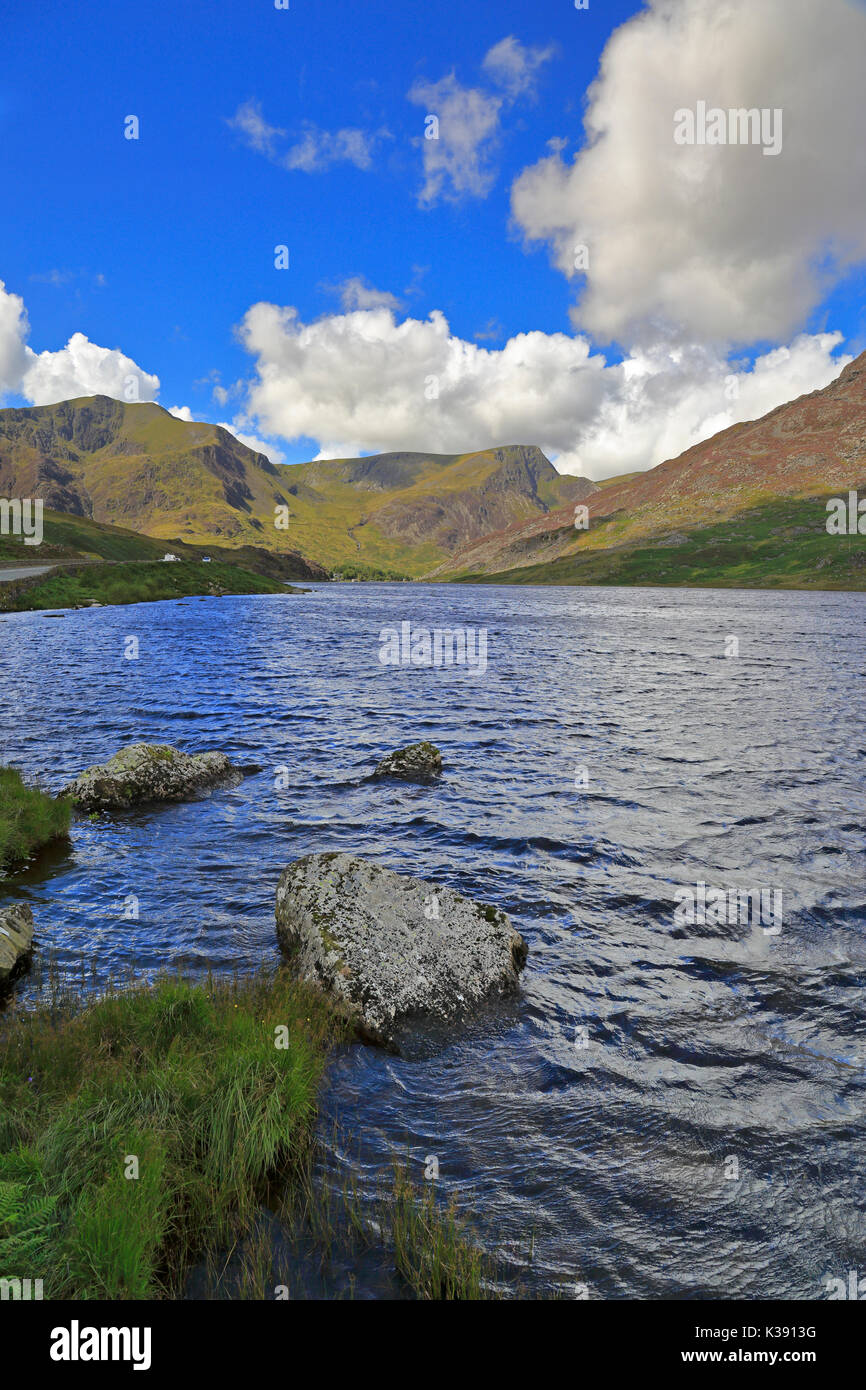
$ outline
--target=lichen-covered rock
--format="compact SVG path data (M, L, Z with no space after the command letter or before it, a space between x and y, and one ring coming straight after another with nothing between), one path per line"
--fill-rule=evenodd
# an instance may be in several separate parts
M6 980L20 961L27 957L32 950L33 932L33 917L31 909L26 904L14 904L0 911L0 984Z
M188 755L169 746L138 743L121 750L106 763L88 768L60 791L59 796L73 798L80 809L86 812L128 808L141 803L164 801L184 801L214 786L237 785L243 778L243 772L232 765L225 753L216 752Z
M528 947L502 910L463 897L454 890L400 874L362 859L339 852L302 857L283 871L276 891L276 921L279 944L290 954L300 975L335 996L365 1034L384 1043L392 1041L400 1023L412 1017L445 1019L468 1010L488 996L515 992Z
M374 777L395 777L407 780L420 781L430 780L442 772L442 756L439 749L427 740L387 754L379 763L373 773Z

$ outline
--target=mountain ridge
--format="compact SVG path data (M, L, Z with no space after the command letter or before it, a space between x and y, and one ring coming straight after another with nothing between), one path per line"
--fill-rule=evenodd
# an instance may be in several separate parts
M351 565L415 576L446 559L457 547L518 520L545 514L573 497L589 496L596 488L589 480L563 477L535 445L507 445L460 454L437 455L418 451L396 451L359 458L276 465L220 426L178 419L156 403L125 403L103 396L77 398L52 405L0 409L0 495L42 498L51 509L168 540L291 550L335 570Z

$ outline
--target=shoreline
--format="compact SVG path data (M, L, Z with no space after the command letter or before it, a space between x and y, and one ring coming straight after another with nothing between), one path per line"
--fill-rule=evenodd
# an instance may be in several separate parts
M104 562L57 568L0 583L0 614L19 612L70 611L94 607L117 607L187 598L221 597L254 594L296 594L308 591L289 581L254 572L237 565L215 561L205 567L202 562L133 561L129 562Z

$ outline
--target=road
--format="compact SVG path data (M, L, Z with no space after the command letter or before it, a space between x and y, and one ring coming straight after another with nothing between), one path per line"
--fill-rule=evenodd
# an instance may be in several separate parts
M49 572L55 566L47 565L37 567L0 568L0 582L7 582L39 575Z

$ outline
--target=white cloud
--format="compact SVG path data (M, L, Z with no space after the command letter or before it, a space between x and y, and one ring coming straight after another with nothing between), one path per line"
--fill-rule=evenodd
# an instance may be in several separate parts
M492 47L485 56L482 66L491 81L502 87L511 98L522 96L534 96L537 76L542 65L551 59L555 51L553 45L543 48L523 46L514 36L508 36Z
M487 77L502 90L501 94L480 88L463 86L452 72L435 82L419 79L408 92L408 99L438 121L437 138L431 138L434 128L425 128L425 135L417 141L423 151L424 183L419 195L419 204L429 207L441 199L456 202L466 197L484 198L495 183L497 172L495 161L500 141L502 111L519 97L527 99L533 97L539 69L552 55L554 49L527 48L510 36L497 43L485 56L482 67Z
M563 472L585 472L598 479L625 472L640 471L671 458L736 423L756 419L798 396L828 386L852 357L832 354L841 341L842 334L799 335L789 346L777 348L756 359L753 366L732 364L720 353L694 346L675 352L662 348L634 352L619 365L606 369L605 376L609 390L593 418L580 431L576 447L563 450L556 462Z
M0 396L6 393L18 392L27 364L26 340L29 333L29 325L23 299L19 296L6 290L4 282L0 280Z
M435 82L417 81L408 93L408 99L438 121L436 138L422 137L425 182L419 194L419 203L429 206L442 198L456 202L466 196L484 198L492 187L496 177L493 157L496 147L502 98L478 89L462 87L453 73Z
M290 170L299 170L310 173L319 172L338 162L348 162L363 170L372 168L374 148L382 133L372 134L357 128L344 128L332 133L307 123L301 139L279 160L282 166Z
M849 358L833 356L840 334L805 335L757 360L753 368L734 369L723 353L699 347L671 350L655 347L610 366L583 336L534 332L517 335L495 350L453 336L443 314L398 320L389 308L358 310L302 323L295 308L258 302L248 311L238 332L242 342L256 360L256 376L249 389L245 419L257 421L264 433L292 441L306 435L319 441L321 458L401 449L459 452L506 443L536 443L563 469L600 477L652 466L734 422L756 417L797 395L829 384Z
M840 269L866 257L866 89L866 11L846 0L677 0L648 0L648 8L614 31L604 51L597 80L589 90L585 146L569 164L556 152L523 172L512 189L513 217L529 241L548 241L556 264L568 277L575 275L575 246L589 247L589 270L576 321L600 341L739 343L784 340L800 327ZM682 146L673 142L674 113L704 100L712 107L783 110L783 151L771 159L755 146Z
M154 400L159 392L159 377L146 372L118 348L110 349L96 345L80 332L74 333L64 348L54 351L33 352L25 343L29 334L29 325L22 298L5 290L5 285L0 280L0 393L21 395L34 405L52 404L66 399L89 395L101 394L125 401Z
M169 407L168 413L174 417L185 422L193 422L194 418L192 414L191 409L187 406L178 407L178 406Z
M401 306L399 299L390 292L379 290L367 284L363 277L349 277L338 286L333 287L340 298L344 310L365 309L384 307L397 311Z
M248 146L253 149L269 156L273 156L276 139L287 134L284 130L270 125L263 116L260 104L251 99L240 106L233 117L228 119L226 123L232 128L239 131Z
M130 402L155 400L159 390L159 378L144 371L119 349L107 349L92 343L82 333L74 333L64 349L36 354L27 349L28 365L17 390L35 405L51 404L71 398L99 394Z
M227 120L226 124L240 133L248 147L262 154L285 169L317 173L336 163L348 162L363 170L371 169L376 146L384 139L389 138L389 132L385 128L372 133L358 128L346 127L333 132L324 130L310 122L305 123L300 137L283 153L279 153L279 144L288 134L287 130L268 124L257 101L251 100L240 106L233 117Z

